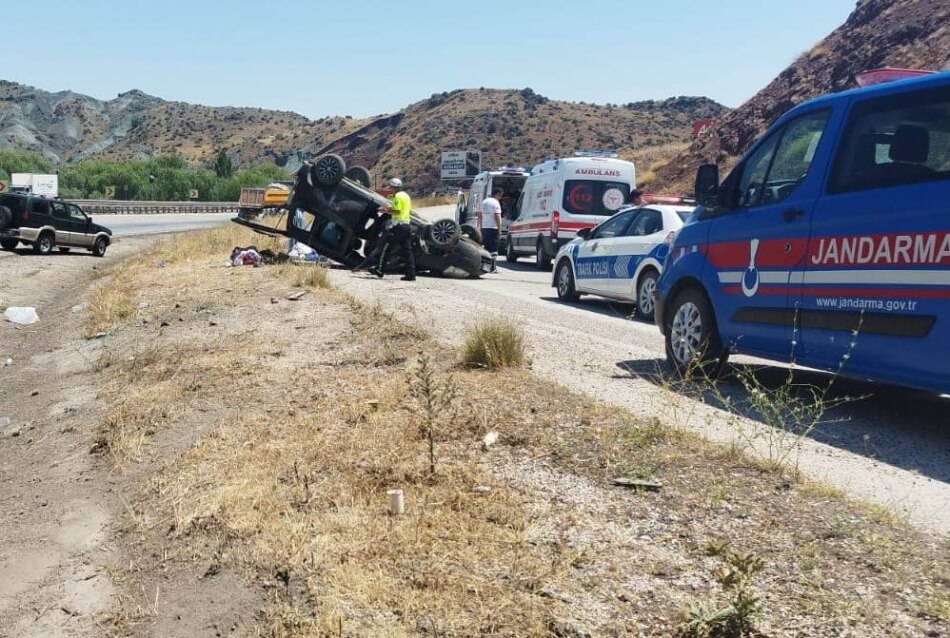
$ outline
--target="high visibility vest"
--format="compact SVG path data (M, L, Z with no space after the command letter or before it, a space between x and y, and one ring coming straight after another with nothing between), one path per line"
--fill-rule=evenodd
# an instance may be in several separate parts
M411 216L411 200L409 195L403 191L398 191L392 198L391 202L392 216L392 220L397 223L409 223Z

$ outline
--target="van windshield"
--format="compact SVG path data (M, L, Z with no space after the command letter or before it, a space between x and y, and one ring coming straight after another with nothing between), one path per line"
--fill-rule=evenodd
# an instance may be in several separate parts
M585 215L608 216L615 214L619 208L626 203L630 192L630 187L628 183L593 180L569 180L565 182L564 197L562 205L565 212L572 214Z

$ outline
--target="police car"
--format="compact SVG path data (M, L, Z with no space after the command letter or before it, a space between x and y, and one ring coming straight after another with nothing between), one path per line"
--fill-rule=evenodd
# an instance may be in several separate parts
M787 112L756 142L720 185L715 165L700 166L695 189L701 208L677 235L657 288L656 322L665 335L667 358L681 371L698 362L715 368L733 351L797 363L858 378L946 393L950 390L950 75L946 72L870 86L812 100Z
M639 207L626 207L596 227L579 231L578 237L561 248L556 257L552 284L557 290L558 297L564 301L576 301L581 294L590 294L636 304L638 316L651 321L654 315L654 290L671 242L675 234L694 211L694 207L679 205L646 205Z

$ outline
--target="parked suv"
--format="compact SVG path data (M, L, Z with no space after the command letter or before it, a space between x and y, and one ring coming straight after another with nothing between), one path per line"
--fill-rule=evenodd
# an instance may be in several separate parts
M50 199L37 195L21 193L0 194L0 247L9 251L13 250L21 243L31 245L35 253L48 254L55 248L67 253L72 247L87 249L97 256L103 256L111 241L112 231L105 227L94 223L78 205L58 199Z
M799 105L784 115L757 141L720 185L715 165L701 166L696 179L696 194L702 208L678 233L656 290L656 321L666 336L667 357L679 370L701 361L714 366L734 351L836 372L847 376L945 393L950 392L950 214L950 71L830 95Z
M336 155L328 154L302 166L295 175L294 186L288 198L286 224L284 228L268 226L240 215L231 221L265 234L287 236L314 248L318 253L349 267L357 266L378 247L384 228L384 221L380 209L388 206L391 200L370 189L370 176L365 168L355 166L347 170L344 160ZM415 262L418 270L456 276L477 277L491 268L491 256L466 234L455 219L447 218L431 223L414 213L411 218ZM394 270L401 269L400 256L394 255L388 267Z

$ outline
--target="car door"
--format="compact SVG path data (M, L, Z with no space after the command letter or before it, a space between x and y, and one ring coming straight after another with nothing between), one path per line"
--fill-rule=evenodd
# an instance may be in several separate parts
M580 241L576 250L574 262L576 286L576 290L611 296L616 285L614 280L618 278L618 267L623 261L622 255L624 235L631 222L639 212L638 208L619 213L593 229L587 240Z
M52 224L55 230L55 241L57 245L64 245L69 246L75 243L77 234L65 203L58 201L51 201L50 206Z
M808 365L920 387L950 388L950 368L946 357L950 341L950 94L950 86L854 100L831 167L827 190L816 206L802 292L802 344Z
M71 231L75 234L73 241L75 245L87 248L93 246L94 238L90 231L91 221L81 208L74 204L68 204L69 215L72 225Z
M617 276L610 281L610 292L617 297L632 301L636 299L634 275L640 263L663 238L663 216L661 211L651 208L641 208L627 228L622 236L617 239L619 257L615 269Z
M821 157L829 143L824 135L832 113L830 106L797 115L772 131L760 141L724 182L724 210L712 222L707 257L720 288L714 293L717 324L726 344L744 351L782 357L791 355L794 305L799 296L801 272L806 256L811 215L821 188L823 171L813 169L814 160Z

